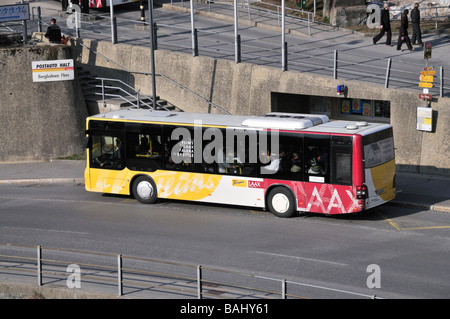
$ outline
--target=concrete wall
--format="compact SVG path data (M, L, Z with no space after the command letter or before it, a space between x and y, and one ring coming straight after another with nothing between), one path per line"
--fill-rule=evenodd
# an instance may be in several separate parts
M32 61L63 59L71 58L71 52L67 46L26 46L14 48L0 48L0 68L1 72L0 93L0 161L15 161L44 160L83 153L83 148L86 107L79 85L77 81L44 82L36 83L32 82Z
M157 50L155 54L156 73L161 73L184 85L198 94L234 114L262 114L271 111L271 92L278 92L307 95L336 97L336 85L345 84L348 88L348 97L376 100L391 100L391 122L394 128L397 162L399 168L423 172L450 173L450 140L447 135L450 130L450 98L437 98L432 105L437 117L437 122L434 133L416 131L416 106L422 105L417 92L391 89L386 89L382 86L357 82L338 80L326 77L293 71L281 71L281 69L227 61L204 57L196 57L186 54ZM112 44L108 42L102 42L83 40L83 44L94 49L109 60L94 54L78 44L72 46L76 60L85 69L90 69L94 74L121 78L137 88L147 95L151 95L151 76L126 72L116 64L120 64L132 71L150 72L150 53L148 48ZM157 77L156 84L157 95L186 111L208 112L208 104L193 95L161 77Z

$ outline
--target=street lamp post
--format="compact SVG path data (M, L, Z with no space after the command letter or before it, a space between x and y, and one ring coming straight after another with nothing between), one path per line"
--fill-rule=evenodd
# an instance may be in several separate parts
M150 45L151 49L150 53L151 61L151 68L152 82L153 110L157 109L156 108L156 90L155 69L154 48L154 32L153 11L153 0L148 0L149 19L150 29Z

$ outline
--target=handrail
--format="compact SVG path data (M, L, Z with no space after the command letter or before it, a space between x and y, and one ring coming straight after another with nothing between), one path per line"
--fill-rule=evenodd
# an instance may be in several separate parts
M95 87L103 89L101 93L93 92L90 94L97 95L101 95L102 97L103 104L105 104L105 97L119 98L132 105L140 109L142 104L146 106L151 109L154 109L154 104L150 105L144 101L142 101L142 96L146 99L153 100L153 99L142 93L121 80L117 79L98 77L92 77L89 79L96 80L100 80L102 85L94 84L90 84L87 82L82 80L80 81L84 83L90 85L90 87ZM136 98L136 103L122 95L109 93L105 93L105 89L109 89L118 90L124 93L130 97ZM119 86L111 86L105 85L105 81L118 82L134 92L134 95L126 90ZM156 101L155 100L156 105L161 109L168 111L170 110L168 109Z
M176 85L180 88L187 91L192 94L206 102L211 106L225 113L226 114L232 114L223 108L215 104L191 90L167 76L163 74L157 73L155 73L155 76L160 76L171 82ZM112 63L121 68L121 69L133 74L137 74L149 75L153 74L149 72L136 71L132 71L128 69L120 64L103 55L87 46L83 43L79 41L76 41L76 38L70 38L75 41L78 45L79 44L92 52L97 55L103 58L108 62Z

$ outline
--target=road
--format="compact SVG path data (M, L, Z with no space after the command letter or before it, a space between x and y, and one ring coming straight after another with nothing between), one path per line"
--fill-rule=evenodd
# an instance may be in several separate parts
M292 34L286 34L288 70L300 71L332 77L335 49L338 55L337 74L338 79L363 81L385 86L386 70L390 58L391 63L389 87L394 88L422 91L418 86L420 70L427 65L437 69L436 83L429 93L439 96L438 80L440 68L449 69L450 65L447 55L450 44L447 34L424 34L424 41L433 41L433 52L431 60L424 60L423 48L417 46L412 53L407 50L397 51L395 47L385 47L383 38L376 47L372 43L372 38L333 29L316 24L311 25L311 36L308 36L308 28L304 21L286 19L286 27L299 32ZM251 63L281 68L281 33L278 28L277 15L268 16L251 12L252 22L258 21L261 27L247 24L248 12L241 8L239 16L239 34L241 38L241 61ZM231 60L235 60L234 22L202 14L195 14L195 27L198 31L199 55ZM158 48L192 54L191 20L189 13L166 8L154 7L154 21L158 26ZM117 20L118 43L149 46L149 30L141 27L139 6L137 2L116 7L114 13ZM111 41L110 14L108 10L94 10L90 9L91 18L85 18L81 23L80 36L98 40ZM59 2L42 0L32 5L42 7L42 19L45 25L52 16L58 16L58 23L66 34L76 35L70 16L58 14L61 7ZM215 4L211 6L211 13L232 15L232 7ZM450 96L450 78L444 74L444 96ZM207 6L196 3L194 8L209 12ZM37 26L36 22L30 22L29 31L35 31ZM150 21L146 10L146 22ZM261 26L272 26L271 30ZM395 34L392 42L396 44ZM188 4L183 5L188 9Z
M81 184L9 184L0 186L0 243L80 250L163 260L212 267L293 281L317 286L388 298L450 298L448 267L450 263L450 215L446 213L419 210L384 205L360 216L329 217L311 214L304 214L291 219L276 218L267 212L239 207L218 206L169 201L164 201L154 205L142 205L130 197L106 195L86 192ZM302 296L309 298L343 298L352 297L345 294L333 294L321 289L302 289ZM368 288L367 282L374 264L380 269L381 288Z

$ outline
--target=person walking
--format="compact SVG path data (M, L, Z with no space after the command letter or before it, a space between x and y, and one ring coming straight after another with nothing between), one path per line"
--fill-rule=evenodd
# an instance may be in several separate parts
M61 36L62 36L60 27L56 24L56 19L54 18L51 19L51 24L49 25L45 34L45 37L48 38L50 43L61 43Z
M383 6L384 7L382 11L381 12L381 22L380 29L381 29L379 34L373 38L373 43L375 46L377 42L383 37L385 33L387 34L386 43L386 45L392 46L391 41L392 34L391 29L390 22L389 5L386 1Z
M410 10L406 9L402 12L401 17L401 23L399 29L399 36L397 44L397 50L400 51L402 46L403 41L406 42L408 48L411 52L413 50L410 39L408 35L408 15L409 11Z
M415 2L413 10L411 12L411 21L413 33L412 35L411 42L414 46L416 43L416 39L418 45L423 46L422 37L420 26L420 15L419 4Z

